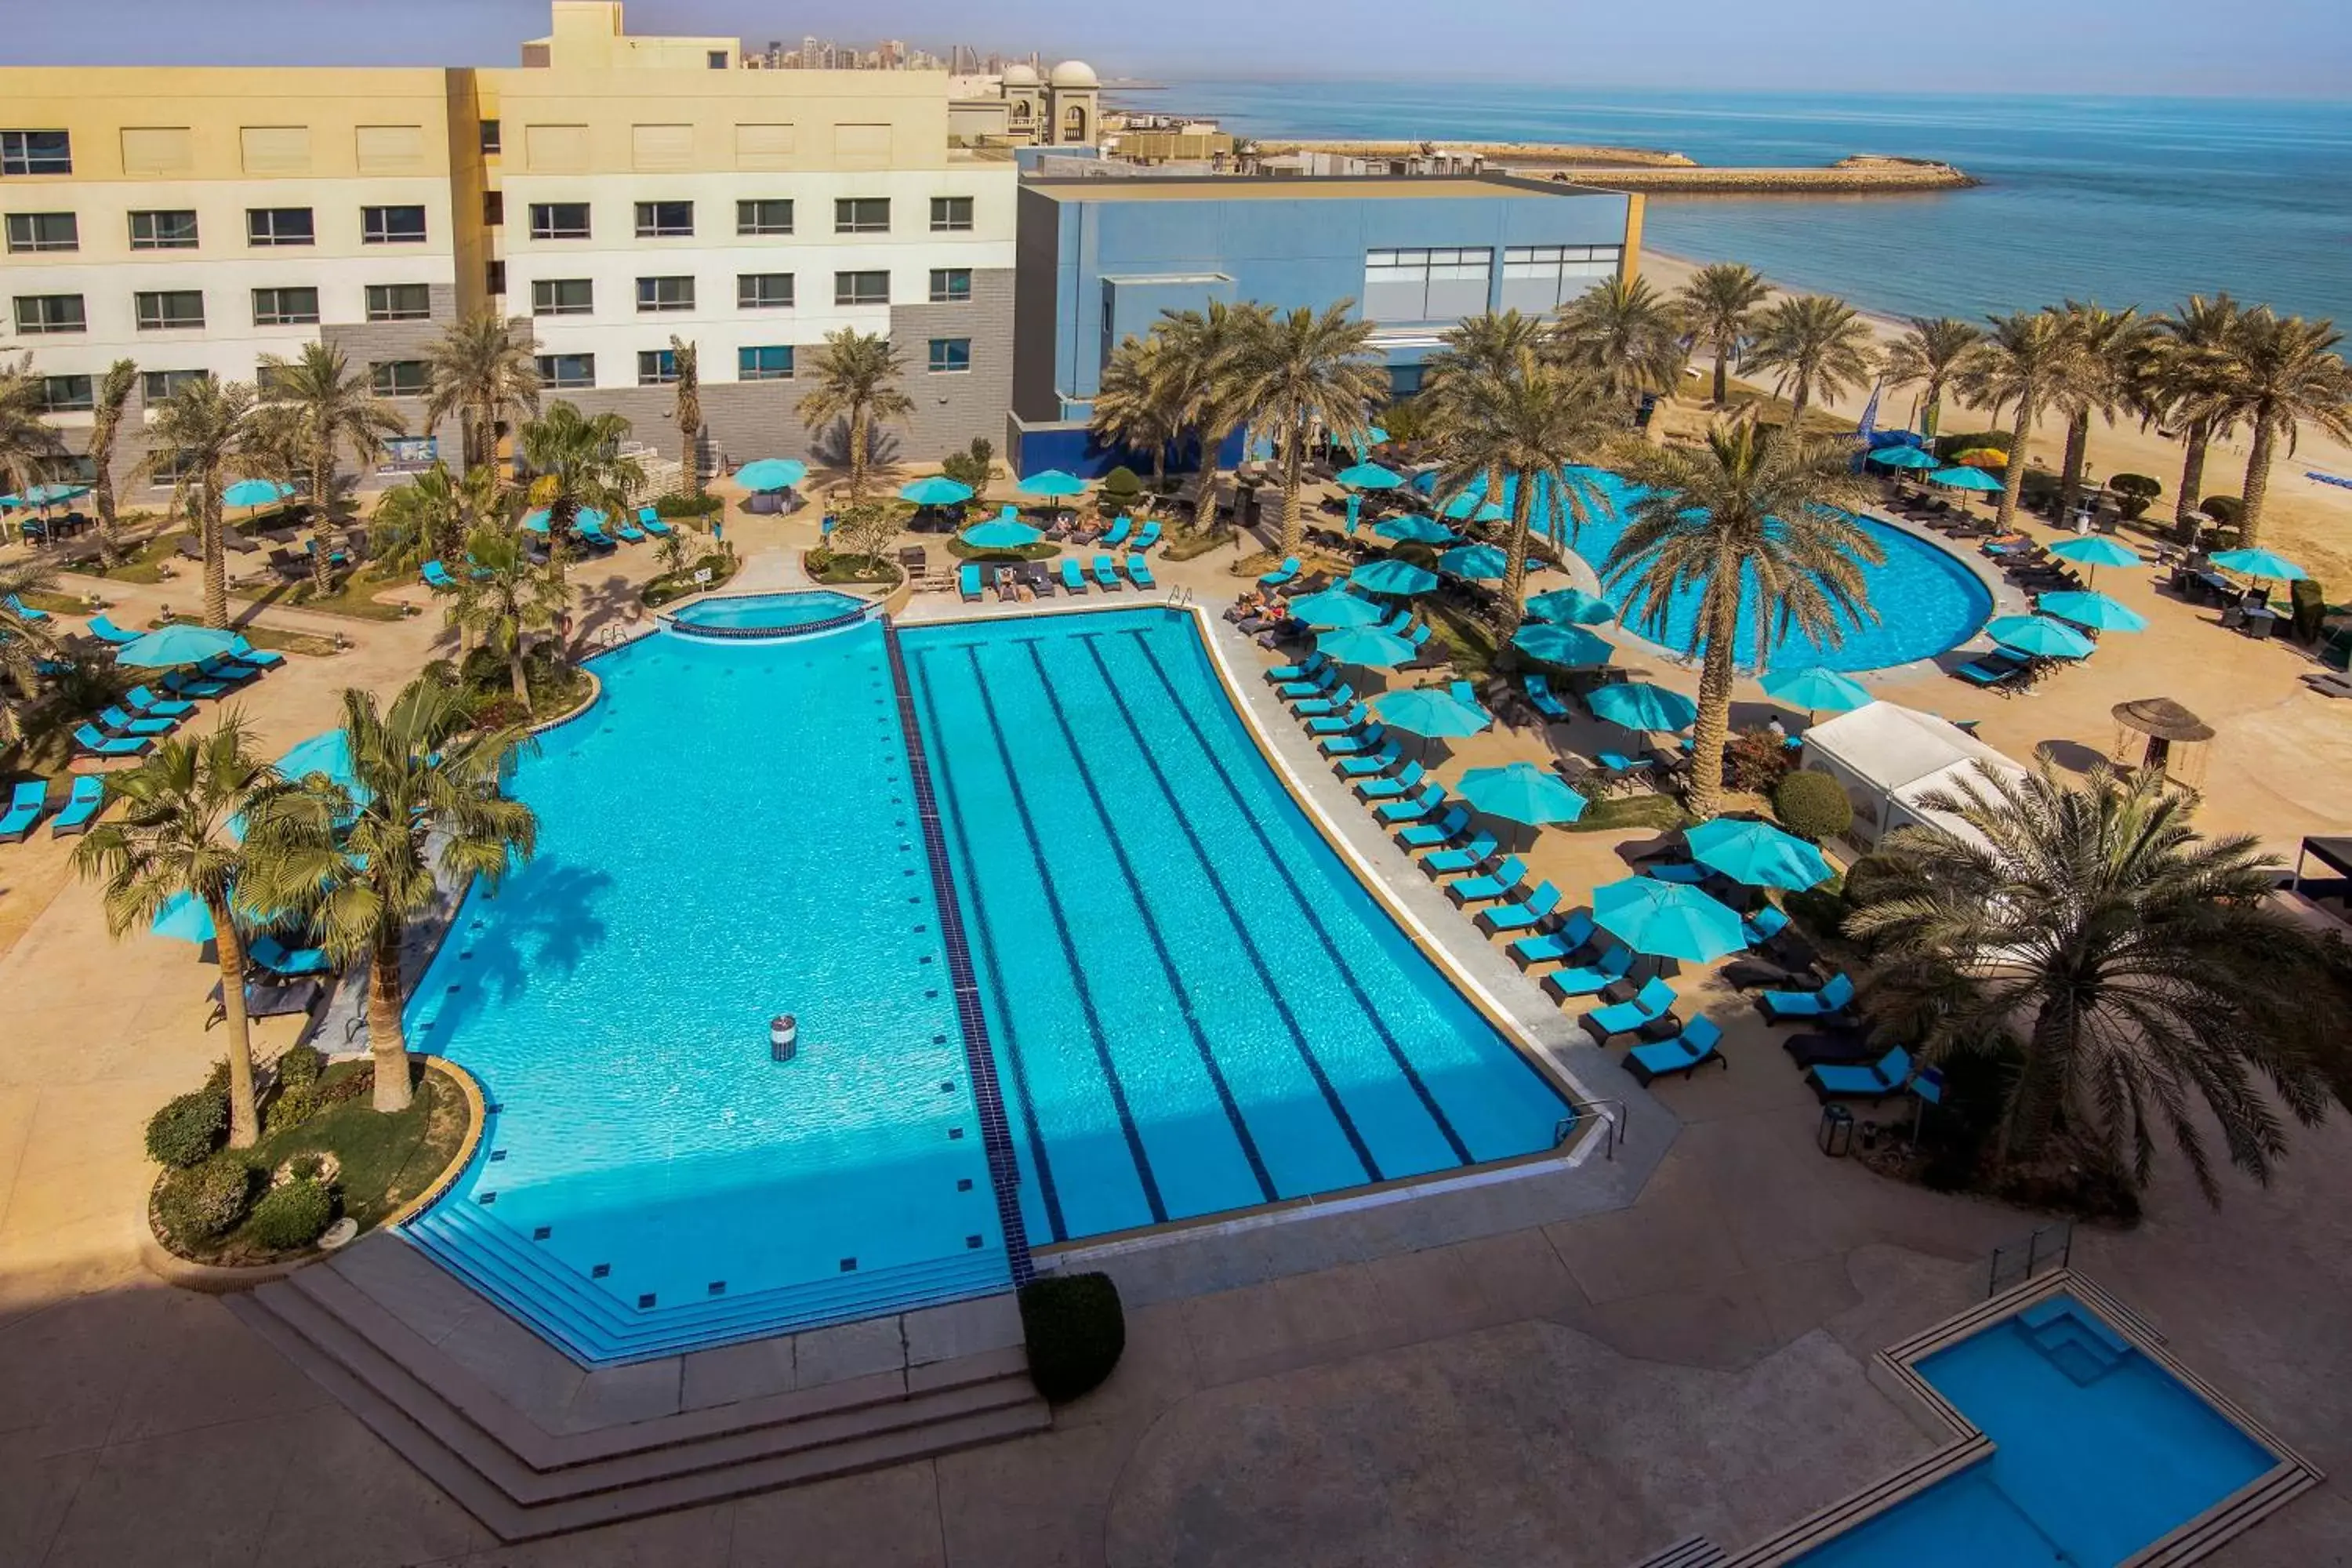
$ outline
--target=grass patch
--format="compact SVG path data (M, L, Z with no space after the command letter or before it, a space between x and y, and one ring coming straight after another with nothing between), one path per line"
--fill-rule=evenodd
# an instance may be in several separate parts
M46 590L27 590L17 596L26 607L53 614L83 615L90 613L88 600L81 595Z
M1664 831L1681 828L1690 820L1681 805L1670 797L1652 793L1639 793L1593 802L1581 818L1569 826L1571 831L1591 832L1646 828Z
M818 550L808 552L804 564L817 582L833 585L861 584L885 584L896 586L901 574L900 568L887 557L845 554Z
M402 604L374 598L375 591L404 584L408 579L406 573L390 577L365 566L343 577L329 594L316 595L308 577L298 583L278 583L257 593L247 592L238 596L260 605L281 605L373 622L390 622L403 619L411 612Z
M149 539L126 552L121 563L109 569L95 555L67 569L78 574L121 583L153 584L165 581L163 567L168 562L179 561L177 541L180 535L173 534ZM195 568L198 563L190 561L189 567Z
M1436 637L1447 645L1451 661L1461 677L1482 680L1493 672L1498 651L1493 629L1483 620L1456 607L1428 597L1415 602L1421 616L1433 626Z
M1042 540L1028 545L1013 548L982 549L971 546L959 537L950 537L943 542L947 552L960 559L984 563L1021 561L1031 562L1053 559L1061 553L1062 546L1056 542Z
M680 572L664 574L650 580L640 592L640 601L646 608L654 608L697 593L717 590L732 578L739 567L738 558L730 553L716 552L707 554ZM696 572L708 569L712 574L708 584L695 581Z
M1231 527L1218 527L1203 532L1174 534L1165 539L1160 548L1164 559L1175 562L1190 561L1231 545L1236 537Z
M232 627L257 648L317 657L329 657L339 651L332 639L316 635L258 626ZM175 615L171 619L173 624L200 626L204 624L199 616L190 615Z

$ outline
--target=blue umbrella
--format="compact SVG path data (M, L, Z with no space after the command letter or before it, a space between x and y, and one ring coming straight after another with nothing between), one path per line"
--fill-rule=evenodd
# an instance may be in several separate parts
M2100 631L2139 632L2148 626L2147 618L2105 594L2089 591L2050 593L2041 596L2037 606L2041 613L2071 624Z
M1512 638L1512 646L1533 658L1565 667L1586 667L1607 664L1615 652L1613 645L1583 627L1561 626L1542 622L1523 623Z
M1317 638L1316 648L1338 663L1389 668L1412 659L1416 646L1401 636L1371 626L1342 626L1322 632Z
M1614 607L1598 595L1572 586L1551 591L1530 599L1526 604L1526 613L1536 620L1562 625L1600 625L1613 620L1616 615Z
M1356 532L1360 523L1363 498L1360 494L1351 493L1346 497L1347 524L1347 532L1351 536Z
M1367 426L1362 438L1369 445L1384 445L1391 439L1390 433L1383 428L1376 426Z
M2299 565L2266 549L2250 547L2217 552L2210 558L2214 565L2247 575L2289 582L2306 579L2308 574Z
M1688 830L1685 838L1695 860L1744 885L1792 889L1811 888L1828 879L1833 872L1817 847L1771 824L1721 816Z
M2083 634L2055 620L2037 615L2016 615L1994 619L1984 627L1986 634L2002 647L2031 655L2064 658L2087 658L2095 647Z
M1360 595L1339 589L1330 589L1289 601L1289 613L1311 627L1321 629L1370 626L1387 617L1381 606Z
M1349 584L1366 592L1401 596L1420 595L1432 591L1439 584L1434 573L1401 560L1383 558L1355 568L1348 579Z
M1439 558L1438 566L1442 573L1467 580L1499 581L1506 576L1508 563L1506 552L1498 546L1477 542L1448 550Z
M1042 538L1042 531L1031 525L999 518L976 524L965 530L960 537L965 544L982 550L1016 550L1035 542Z
M1374 525L1373 532L1395 542L1441 545L1453 543L1458 537L1454 531L1430 518L1416 513L1385 519Z
M277 766L282 775L291 781L315 773L326 774L332 782L348 787L355 782L347 732L340 728L314 734L292 747L278 760Z
M1023 494L1050 499L1072 497L1083 494L1086 489L1086 481L1066 471L1055 469L1046 469L1022 480L1018 488Z
M2099 535L2084 535L2067 538L2049 547L2049 554L2082 565L2123 567L2145 565L2145 561L2137 552L2116 541Z
M942 476L929 476L910 482L900 489L899 494L902 499L920 506L936 507L958 504L970 500L974 492L971 487Z
M151 932L165 938L201 944L214 941L217 933L211 913L206 906L192 893L184 890L174 894L163 905L151 923Z
M2001 491L2005 488L2003 480L1981 469L1964 465L1938 469L1926 476L1928 482L1956 489L1987 493Z
M1590 804L1584 796L1554 774L1525 761L1504 765L1473 770L1462 775L1457 791L1475 809L1487 816L1534 826L1579 820Z
M118 665L143 668L165 668L197 663L228 653L237 639L237 634L226 630L174 624L147 634L118 648L113 656Z
M1600 687L1586 700L1596 717L1628 729L1639 731L1676 731L1691 726L1696 716L1696 704L1688 697L1650 682L1630 682Z
M293 495L295 490L293 486L265 479L247 479L227 486L222 493L223 504L235 508L253 508L273 503Z
M549 509L537 509L525 515L520 525L525 530L542 534L550 532L551 514ZM573 519L574 527L584 524L602 529L606 521L606 515L595 508L582 507L576 510Z
M0 505L14 507L28 505L41 507L74 499L89 492L90 486L71 482L47 482L30 487L23 495L0 495Z
M1747 946L1738 914L1691 885L1637 877L1598 888L1593 894L1594 921L1640 953L1696 963L1710 962Z
M1869 454L1869 460L1884 467L1901 468L1931 468L1937 466L1937 459L1922 448L1906 444L1900 444L1879 448Z
M537 509L527 513L522 519L520 525L523 530L543 534L550 531L550 511L546 509Z
M1404 483L1402 477L1378 463L1360 462L1338 472L1337 481L1344 487L1360 490L1394 489Z
M1466 520L1481 523L1504 521L1510 515L1501 506L1486 502L1481 496L1466 492L1452 499L1437 510L1437 516L1454 521Z
M1821 667L1810 667L1768 675L1760 683L1766 693L1779 702L1813 713L1823 710L1844 711L1864 706L1874 700L1869 689L1850 677Z
M1492 715L1478 704L1462 701L1450 691L1433 688L1411 688L1385 692L1371 699L1369 705L1385 726L1428 738L1458 738L1480 733L1492 723Z
M741 466L733 477L745 489L755 492L772 492L790 489L801 483L807 474L806 463L797 459L768 458L754 460Z

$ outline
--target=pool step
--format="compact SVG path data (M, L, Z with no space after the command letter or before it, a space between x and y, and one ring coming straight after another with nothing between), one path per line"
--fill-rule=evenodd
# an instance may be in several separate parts
M1047 1428L1051 1413L1031 1387L1017 1343L923 1362L909 1349L902 1363L777 1392L751 1381L733 1390L677 1361L574 1376L525 1410L331 1267L315 1267L246 1295L226 1298L228 1307L505 1541L534 1538L916 1459ZM633 1420L626 1405L649 1380L671 1394ZM682 1409L681 1388L702 1403Z
M2068 1301L2054 1300L2036 1304L2017 1315L2020 1331L2049 1362L2079 1386L2090 1386L2107 1375L2134 1353L2131 1344Z
M1638 1562L1633 1568L1718 1568L1728 1561L1727 1552L1704 1535L1693 1535Z

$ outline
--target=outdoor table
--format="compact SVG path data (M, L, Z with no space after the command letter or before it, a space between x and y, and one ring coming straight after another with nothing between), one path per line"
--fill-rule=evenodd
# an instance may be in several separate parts
M2203 590L2203 596L2214 603L2221 603L2235 596L2238 592L2236 585L2227 577L2212 571L2202 571L2194 574L2194 580Z
M2278 622L2285 618L2279 611L2266 606L2249 606L2244 612L2244 632L2247 637L2259 640L2272 636Z

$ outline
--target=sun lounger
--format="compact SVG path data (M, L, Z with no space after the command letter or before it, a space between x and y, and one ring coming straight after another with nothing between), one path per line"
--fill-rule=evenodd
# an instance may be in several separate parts
M1301 662L1274 667L1265 672L1265 678L1269 684L1280 685L1296 680L1314 679L1331 670L1334 667L1328 656L1318 650Z
M1626 1002L1606 1005L1586 1013L1580 1022L1600 1045L1608 1045L1616 1036L1633 1033L1666 1016L1678 999L1671 986L1655 975L1645 981L1633 998Z
M1696 1068L1711 1061L1727 1068L1728 1061L1719 1049L1722 1037L1720 1026L1708 1017L1694 1017L1677 1035L1659 1043L1637 1045L1629 1051L1625 1065L1637 1082L1646 1086L1659 1077L1677 1073L1689 1077Z
M232 644L227 653L228 658L265 672L283 666L286 661L285 655L273 651L257 648L241 635Z
M1320 696L1290 700L1296 715L1304 718L1315 718L1331 715L1346 710L1356 704L1356 695L1350 684L1341 682Z
M1595 754L1595 763L1605 771L1614 774L1628 774L1651 769L1655 765L1654 760L1648 757L1631 757L1620 752L1604 751Z
M1082 595L1087 591L1087 584L1076 558L1065 556L1058 561L1058 574L1063 591L1073 595Z
M168 691L182 699L213 699L225 695L230 689L230 683L207 679L187 671L174 671L163 678L160 684Z
M264 934L254 938L247 947L247 956L257 964L275 973L287 976L323 975L333 973L333 965L321 949L289 950L274 936Z
M1768 991L1758 997L1758 1006L1768 1022L1778 1023L1800 1018L1823 1020L1843 1016L1855 998L1855 987L1849 975L1842 971L1816 992Z
M637 515L637 524L646 533L656 539L668 538L675 531L673 526L661 518L653 506L640 507Z
M15 787L9 806L5 816L0 816L0 843L22 842L35 826L47 805L47 784L46 779L18 783Z
M1116 547L1127 542L1134 530L1134 523L1131 516L1121 514L1105 531L1097 542L1107 546Z
M37 624L50 619L49 613L26 605L18 595L9 595L5 601L7 606L20 620L31 624Z
M958 590L961 601L967 603L980 602L983 595L983 581L982 570L977 564L966 563L958 571Z
M2028 659L2003 650L1997 650L1953 669L1954 676L1970 684L1983 688L1997 689L2021 678L2031 666Z
M1300 569L1299 560L1296 556L1285 558L1277 568L1260 576L1257 580L1261 586L1277 588L1288 585L1298 577Z
M1555 931L1518 938L1510 944L1510 955L1523 971L1540 963L1567 963L1590 945L1598 931L1589 910L1578 910L1565 918Z
M1394 826L1425 820L1445 805L1446 800L1444 784L1433 781L1427 784L1420 795L1408 799L1393 800L1375 804L1373 811L1376 819L1385 826Z
M98 716L98 723L110 733L151 736L168 734L179 725L180 719L165 717L135 717L118 705L111 705L100 710Z
M1160 542L1162 537L1161 524L1155 520L1147 520L1138 531L1129 547L1131 551L1139 554L1145 552Z
M592 548L603 550L612 550L617 548L615 540L605 532L601 524L593 519L575 518L572 526L573 532Z
M1403 760L1402 749L1395 741L1390 740L1375 752L1339 758L1335 761L1335 771L1342 779L1367 780L1377 778L1398 767Z
M1896 1046L1875 1062L1858 1066L1819 1064L1806 1070L1805 1081L1823 1104L1833 1099L1881 1100L1902 1089L1911 1079L1913 1069L1910 1056L1906 1048Z
M1097 587L1104 592L1116 592L1122 588L1124 584L1110 556L1097 553L1093 559L1091 574Z
M1328 693L1339 679L1336 668L1328 665L1321 669L1295 680L1285 682L1276 687L1276 695L1286 702L1321 696Z
M1414 762L1407 764L1402 772L1392 776L1359 779L1352 786L1357 796L1367 803L1399 798L1408 794L1422 783L1425 771L1421 763Z
M1742 931L1751 947L1761 947L1788 929L1790 922L1788 915L1780 906L1768 903L1753 915L1742 921Z
M260 669L226 654L205 661L194 667L194 673L201 679L221 682L233 686L241 685L258 677Z
M1570 710L1551 691L1547 676L1530 672L1523 678L1523 689L1529 701L1540 716L1550 721L1566 721L1571 717Z
M1692 862L1654 862L1642 867L1638 874L1657 880L1695 886L1706 879L1707 872Z
M1139 553L1129 553L1125 562L1125 567L1128 576L1139 590L1155 590L1157 584L1147 561Z
M1612 947L1592 963L1558 969L1545 974L1539 983L1547 994L1562 1003L1599 995L1629 975L1634 955L1630 948L1621 945Z
M89 631L107 644L119 647L137 640L142 634L125 631L115 625L107 615L101 614L92 617L88 624Z
M326 986L316 978L277 984L262 981L248 981L244 987L245 1009L248 1019L310 1015L327 995ZM208 996L214 1009L205 1027L226 1017L222 985L216 982Z
M439 560L427 560L420 569L420 576L425 584L436 592L456 591L460 585Z
M104 805L105 781L98 775L79 774L74 776L72 790L64 806L51 825L52 837L75 837L84 832Z
M1320 738L1318 742L1318 749L1328 757L1337 758L1346 756L1360 755L1376 750L1385 743L1387 735L1384 726L1373 723L1358 731L1346 734Z
M1340 713L1311 717L1306 726L1310 734L1320 735L1342 733L1355 730L1366 723L1370 717L1369 711L1360 701L1353 701Z
M134 712L142 716L168 718L184 717L195 711L194 703L163 696L142 685L132 689L124 698L124 704Z
M1466 808L1457 805L1451 808L1437 821L1412 824L1400 830L1393 837L1397 845L1407 851L1440 848L1452 843L1468 827L1471 818Z
M1524 885L1527 868L1522 858L1513 856L1507 858L1494 872L1460 879L1445 886L1446 896L1457 906L1465 908L1475 903L1492 902L1510 898Z
M1475 923L1481 931L1490 936L1531 930L1554 914L1563 897L1554 882L1545 879L1526 899L1481 911L1475 918Z
M1421 867L1431 877L1455 877L1476 874L1499 854L1499 842L1492 833L1482 832L1462 847L1438 850L1423 858Z
M79 752L103 757L135 756L142 754L154 744L152 737L116 737L104 734L86 721L74 731L74 741Z
M1835 1031L1801 1033L1784 1038L1781 1047L1798 1067L1833 1066L1857 1066L1874 1062L1883 1056L1883 1047L1874 1042L1866 1030L1853 1027Z

